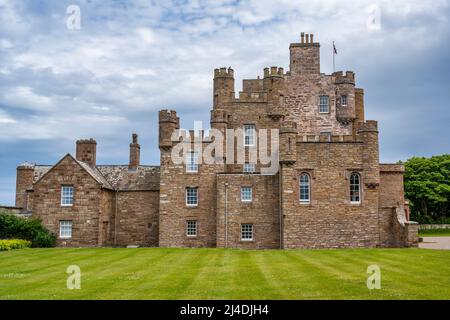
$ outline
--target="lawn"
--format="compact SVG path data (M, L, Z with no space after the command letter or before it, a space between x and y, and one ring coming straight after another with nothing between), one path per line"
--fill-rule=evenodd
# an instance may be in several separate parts
M450 229L421 229L423 230L419 230L419 236L422 237L450 237Z
M356 249L334 250L267 250L255 251L216 249L114 249L110 248L88 249L56 249L24 249L0 253L0 300L9 299L450 299L450 251L415 249ZM69 265L78 265L81 269L81 290L67 290L66 285L67 276L66 270ZM369 290L366 285L368 265L378 265L381 269L381 290Z

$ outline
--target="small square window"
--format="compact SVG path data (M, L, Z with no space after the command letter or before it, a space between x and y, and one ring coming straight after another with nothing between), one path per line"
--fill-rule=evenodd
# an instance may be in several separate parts
M72 186L62 186L61 191L61 206L72 206L73 204L74 187Z
M186 205L189 206L197 206L198 204L198 188L196 187L187 187L186 190Z
M249 163L245 163L244 166L244 173L254 173L256 169L254 168L256 167L255 164Z
M255 144L255 135L256 129L255 125L253 125L247 124L249 125L244 125L244 146L254 146Z
M244 241L253 241L253 225L251 224L242 224L241 227L241 240Z
M63 239L68 239L72 238L72 221L60 221L60 238Z
M241 201L244 202L251 202L252 200L252 188L250 187L242 187L241 190Z
M186 235L189 237L196 237L197 235L197 221L195 220L188 220L186 226Z
M319 113L329 113L329 96L323 95L322 94L319 98Z

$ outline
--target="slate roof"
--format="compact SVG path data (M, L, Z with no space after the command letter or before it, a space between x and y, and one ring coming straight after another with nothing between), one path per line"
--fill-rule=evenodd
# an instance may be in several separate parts
M129 170L128 165L98 165L97 167L100 172L113 187L114 189L122 191L159 191L160 174L160 170L159 166L140 166L135 170Z
M125 191L159 191L160 174L160 170L159 166L140 166L135 170L129 170L128 165L99 165L92 169L88 164L72 158L81 166L98 182L105 188L114 190ZM48 165L35 165L33 164L29 166L34 168L33 184L37 181L54 166Z

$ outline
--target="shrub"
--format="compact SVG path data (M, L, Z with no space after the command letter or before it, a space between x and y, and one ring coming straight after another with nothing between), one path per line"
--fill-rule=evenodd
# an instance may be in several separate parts
M26 219L13 215L0 212L0 239L21 239L30 241L32 247L54 247L56 243L56 236L50 233L42 224L40 220L36 219Z
M0 240L0 251L6 251L16 249L20 249L27 248L31 246L31 242L26 240L17 239L13 239L11 240Z

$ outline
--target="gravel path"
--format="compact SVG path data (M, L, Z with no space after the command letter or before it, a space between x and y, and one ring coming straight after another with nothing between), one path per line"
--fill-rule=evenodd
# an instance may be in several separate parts
M423 237L423 242L418 244L420 248L433 249L441 249L450 250L450 237Z

